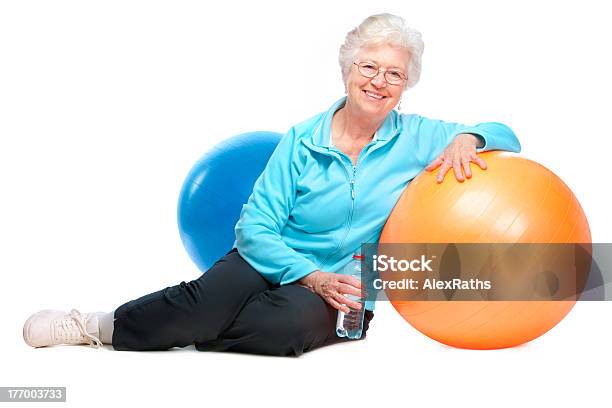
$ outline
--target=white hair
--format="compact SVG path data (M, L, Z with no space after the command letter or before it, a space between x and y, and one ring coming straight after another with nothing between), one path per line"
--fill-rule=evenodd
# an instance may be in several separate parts
M357 27L347 33L344 44L340 47L339 58L342 74L342 78L345 84L357 55L363 47L374 45L389 45L404 48L408 51L409 59L407 66L407 79L405 83L404 90L415 85L419 81L421 70L421 59L424 48L421 32L406 26L403 18L387 13L369 16Z

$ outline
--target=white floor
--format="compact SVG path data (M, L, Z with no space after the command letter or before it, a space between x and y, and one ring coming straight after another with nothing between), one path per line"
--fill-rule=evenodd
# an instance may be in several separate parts
M0 373L0 386L67 386L67 406L107 407L116 404L145 404L184 406L198 403L204 406L223 404L273 407L354 404L402 403L411 406L439 406L450 403L473 407L508 406L600 406L606 402L608 379L606 373L612 354L608 346L612 341L612 331L609 324L612 305L608 302L580 303L561 324L541 338L516 349L480 352L448 348L426 338L406 324L387 302L378 305L370 334L365 341L332 346L307 353L298 358L276 358L228 353L198 352L194 348L176 349L166 352L120 352L71 346L32 350L22 342L19 329L22 317L15 313L6 316L2 336L2 369Z

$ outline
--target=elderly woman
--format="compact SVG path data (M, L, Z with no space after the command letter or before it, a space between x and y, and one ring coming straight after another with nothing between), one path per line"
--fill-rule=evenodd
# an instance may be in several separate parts
M405 26L402 18L388 14L370 16L347 35L338 55L347 94L327 110L293 127L281 140L256 184L235 228L236 238L234 248L198 279L161 290L124 304L111 313L86 313L45 310L32 315L24 325L24 340L33 347L60 344L111 344L115 350L162 350L194 344L198 350L232 351L276 355L298 355L318 347L349 340L335 336L336 310L349 312L349 308L361 308L361 304L350 299L345 295L360 295L361 284L358 279L336 273L365 242L376 242L395 203L411 179L424 169L439 169L437 181L441 182L451 168L459 182L471 177L470 166L472 162L484 169L487 165L476 155L479 150L501 149L519 152L519 144L511 129L499 123L484 123L472 127L428 119L415 114L399 114L402 93L419 81L423 45L420 33ZM365 302L364 333L373 317L374 301Z

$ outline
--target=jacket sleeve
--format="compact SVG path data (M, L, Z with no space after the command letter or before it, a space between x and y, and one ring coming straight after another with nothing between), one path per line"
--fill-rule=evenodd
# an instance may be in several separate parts
M297 152L299 142L293 128L283 136L270 158L264 170L255 183L253 191L246 204L242 208L240 217L235 227L236 241L235 246L242 257L268 281L274 284L286 284L299 279L318 269L314 263L287 245L282 239L281 234L294 204L296 195L296 182L299 175L299 164Z
M436 158L451 142L458 134L465 133L473 134L480 137L484 144L477 152L496 150L503 150L513 152L520 152L521 148L519 141L513 131L507 126L501 123L493 122L481 123L474 126L468 126L462 124L429 119L423 117L417 116L417 131L418 145L420 150L421 156L424 160L424 164L428 164Z

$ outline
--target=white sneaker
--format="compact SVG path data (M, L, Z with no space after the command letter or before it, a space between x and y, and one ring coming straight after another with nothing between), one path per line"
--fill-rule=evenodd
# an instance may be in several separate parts
M26 343L33 347L42 347L51 345L66 344L88 344L93 347L101 347L102 343L99 339L98 316L94 313L82 314L73 308L70 313L56 310L44 310L36 313L29 317L25 323L23 329L23 336Z

